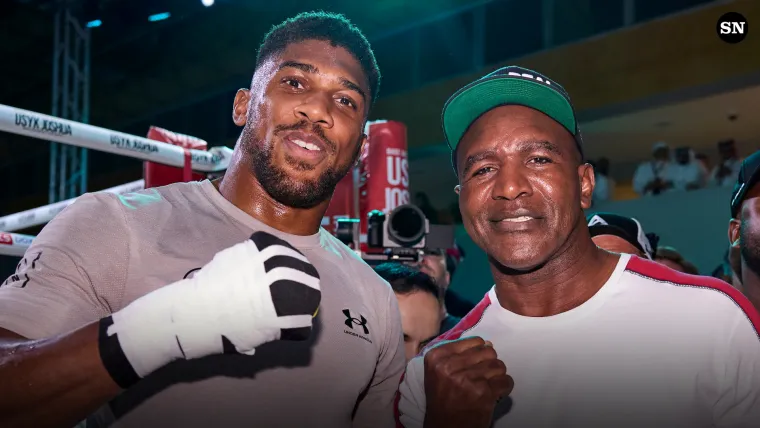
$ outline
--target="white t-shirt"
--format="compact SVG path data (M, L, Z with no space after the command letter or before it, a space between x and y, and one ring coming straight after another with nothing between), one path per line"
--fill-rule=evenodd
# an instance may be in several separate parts
M695 160L685 164L675 163L671 164L666 177L666 180L671 181L675 190L688 190L689 186L694 185L700 187L704 187L707 174L702 164Z
M491 341L515 383L512 394L498 405L494 417L494 427L616 427L690 427L760 427L760 317L745 297L726 283L713 278L687 275L634 256L622 255L614 273L596 295L575 309L551 317L528 317L515 314L500 307L493 288L460 324L437 340L452 340L461 337L478 336ZM396 413L399 426L410 428L423 427L426 401L424 392L423 359L418 356L409 362L396 399Z
M647 195L651 194L651 191L644 192L645 187L651 182L658 178L666 181L670 180L669 170L672 166L672 162L648 161L640 164L634 172L633 181L633 187L636 192L641 195Z
M710 175L710 184L722 187L733 187L737 181L739 173L741 169L742 163L742 159L729 159L722 163L715 166ZM720 179L716 177L722 165L725 165L731 172L730 174Z

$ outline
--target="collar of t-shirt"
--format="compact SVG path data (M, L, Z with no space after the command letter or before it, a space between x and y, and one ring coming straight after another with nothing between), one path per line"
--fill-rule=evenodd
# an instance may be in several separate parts
M320 247L322 228L316 234L308 235L295 235L282 232L252 217L240 209L222 196L210 180L203 180L201 184L202 189L211 203L234 220L254 231L265 231L275 235L288 242L292 245L298 248L311 247Z
M587 301L577 307L565 312L556 315L544 317L534 317L519 315L504 308L499 304L494 285L488 293L492 308L488 308L496 315L502 324L519 329L536 329L555 328L559 325L565 325L592 315L598 310L612 297L620 291L619 282L632 255L622 253L613 272L601 289Z

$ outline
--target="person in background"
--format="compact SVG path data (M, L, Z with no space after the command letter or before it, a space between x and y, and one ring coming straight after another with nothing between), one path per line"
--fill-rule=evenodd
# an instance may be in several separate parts
M431 224L439 224L439 220L437 211L431 203L427 194L423 192L417 192L415 195L415 200L414 204L422 211Z
M674 248L670 246L659 246L656 251L655 261L676 271L693 275L699 275L699 272L695 265L686 259Z
M738 177L742 162L739 158L734 139L718 142L718 150L721 158L719 163L715 166L710 175L710 185L724 187L733 186Z
M734 273L739 279L741 291L746 295L756 308L760 309L760 197L760 188L757 184L760 179L760 151L754 153L745 159L741 164L730 202L731 216L728 227L728 236L730 244L729 253L729 262Z
M461 297L455 291L448 289L457 266L463 256L463 252L457 245L456 247L446 251L432 251L425 254L420 262L420 270L433 277L436 283L442 290L440 335L454 327L461 319L465 315L475 306Z
M408 361L420 352L422 348L438 335L440 322L440 296L442 292L431 276L413 267L400 263L390 262L378 265L374 269L377 274L388 282L396 295L400 312L406 359Z
M646 234L637 219L609 213L598 212L590 214L586 217L589 230L593 242L599 247L608 251L623 254L631 254L651 260L655 258L655 251L659 238L656 234Z
M695 159L699 162L703 169L706 173L706 175L709 175L710 171L712 171L711 164L711 162L709 158L706 154L702 153L696 153L695 155Z
M736 277L733 273L729 260L729 255L730 251L728 249L724 255L722 262L713 270L710 276L715 278L720 279L732 285L736 288L741 291L741 284L736 285L735 280Z
M610 163L608 158L602 157L594 164L594 171L596 186L594 189L593 198L594 201L607 201L612 199L616 182L609 176Z
M693 150L687 147L680 147L675 150L675 162L671 164L668 170L668 175L669 181L673 183L674 190L694 190L705 187L707 172L702 165L696 158Z
M653 145L652 152L653 159L642 163L637 168L633 177L633 187L636 193L640 195L657 195L673 188L673 184L669 177L670 177L669 171L672 166L669 146L663 142L658 142Z

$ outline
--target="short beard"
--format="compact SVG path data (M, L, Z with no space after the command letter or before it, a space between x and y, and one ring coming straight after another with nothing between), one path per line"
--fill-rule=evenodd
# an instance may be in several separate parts
M760 244L759 240L754 239L755 237L748 228L749 221L742 221L740 228L741 255L745 265L747 267L756 274L760 276Z
M317 180L305 180L290 176L283 168L275 165L273 148L272 144L267 144L255 137L253 130L249 129L243 140L245 152L250 156L252 172L268 195L278 202L286 206L298 209L310 209L330 199L337 185L351 169L360 151L360 145L357 141L357 148L350 163L339 168L328 167ZM274 135L281 131L301 129L308 129L308 122L302 121L295 125L279 126L275 129ZM330 142L319 125L313 125L312 132L326 141L328 150L335 147L334 143ZM304 162L298 162L286 155L286 159L292 163L296 163L295 169L305 171L310 170L314 167Z

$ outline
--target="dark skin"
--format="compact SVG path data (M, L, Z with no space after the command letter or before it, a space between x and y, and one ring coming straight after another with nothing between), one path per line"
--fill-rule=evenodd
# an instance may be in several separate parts
M233 107L233 118L236 124L245 127L224 178L215 184L223 196L245 212L265 223L286 233L304 235L317 233L330 195L307 208L294 208L275 199L259 181L253 171L250 145L259 144L271 154L272 166L282 172L279 179L296 199L299 191L324 178L326 171L346 171L355 161L360 145L366 141L363 131L370 103L368 80L359 62L346 50L322 41L306 41L292 44L261 66L254 75L251 89L238 90ZM102 364L98 347L98 321L74 331L38 340L30 340L0 328L0 378L2 382L3 398L0 402L0 427L71 427L121 392ZM287 140L295 131L301 139L312 139L323 148L319 153L307 152Z
M597 247L591 240L582 210L590 207L594 184L593 167L582 162L572 136L559 124L538 111L522 106L502 106L487 112L472 124L460 142L457 152L460 207L465 228L474 242L488 254L499 304L506 309L524 316L551 316L573 309L590 299L606 283L620 258ZM440 353L446 353L444 360L455 358L462 367L481 367L475 377L497 382L462 382L462 374L452 375L452 370L435 366L425 367L427 399L426 427L429 419L446 425L445 421L465 417L478 423L467 426L488 427L498 398L510 393L512 386L502 378L507 374L494 368L495 352L485 357L486 351L459 351L454 341L441 346Z
M284 232L299 235L316 234L330 201L329 197L315 206L303 209L290 207L275 199L267 192L249 167L254 162L249 152L242 149L245 144L263 144L272 148L275 166L284 170L291 181L318 181L327 168L346 169L354 163L360 145L367 143L363 130L370 103L368 82L360 63L345 49L332 47L327 41L307 41L290 45L279 59L275 58L260 67L253 79L251 90L241 88L236 95L233 110L233 120L239 126L246 126L233 155L233 160L224 177L217 185L221 194L239 208L253 217ZM322 159L306 161L308 169L303 168L303 160L285 148L284 135L274 135L276 126L292 126L304 120L310 125L305 132L315 125L321 128L329 142L325 148L326 156ZM246 141L248 131L253 135Z
M758 270L756 253L760 235L760 186L755 185L746 194L738 214L738 218L731 219L729 223L728 235L731 246L729 250L729 257L734 275L741 277L741 290L758 310L760 310L760 274ZM749 248L742 248L745 246L752 246Z
M524 316L550 316L575 308L595 294L606 281L617 263L618 257L598 248L590 238L583 211L590 207L594 184L594 175L591 166L582 163L572 136L559 124L538 111L520 106L504 106L489 111L473 124L460 143L457 159L460 166L458 190L464 225L472 239L488 254L499 300L504 308ZM519 217L531 217L528 221L515 223L503 220Z

